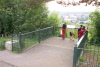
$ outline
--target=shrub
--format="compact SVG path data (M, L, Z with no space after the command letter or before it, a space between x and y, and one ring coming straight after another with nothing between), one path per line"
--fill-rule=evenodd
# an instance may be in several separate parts
M4 50L5 48L5 40L0 40L0 50Z

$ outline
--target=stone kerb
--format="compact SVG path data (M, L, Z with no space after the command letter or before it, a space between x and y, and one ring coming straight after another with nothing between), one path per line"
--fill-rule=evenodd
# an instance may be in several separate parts
M16 40L11 40L13 41L9 41L5 42L5 49L8 50L12 51L12 45L16 43L18 43L18 41Z

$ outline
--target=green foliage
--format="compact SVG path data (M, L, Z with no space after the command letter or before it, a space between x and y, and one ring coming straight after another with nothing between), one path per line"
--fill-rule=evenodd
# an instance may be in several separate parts
M80 62L84 62L85 61L84 58L80 57L79 60Z
M61 18L58 17L58 13L57 12L53 12L48 16L48 20L47 25L52 26L57 26L61 24Z
M95 11L95 12L90 13L89 17L91 21L91 24L90 25L92 26L90 30L89 30L91 37L90 42L94 43L92 42L97 43L99 43L100 41L100 12L99 11Z
M97 62L100 64L100 61Z
M8 38L0 38L0 50L5 50L5 42L10 39Z
M79 38L78 37L77 31L79 30L76 29L72 29L72 33L75 35L75 39Z
M19 49L20 45L19 47L19 41L18 43L14 43L12 47L12 52L15 53L20 53L20 47Z
M0 41L0 50L4 50L5 48L5 41L1 40L3 41Z
M11 37L0 37L0 50L5 50L5 42L12 40L11 39Z
M17 33L20 32L24 32L22 33L29 32L35 30L39 28L44 28L50 26L54 26L52 25L57 26L58 26L59 22L59 19L57 13L53 13L48 16L49 11L48 13L47 8L44 2L42 0L41 2L36 0L1 0L0 3L0 8L1 6L0 11L0 25L1 23L0 28L0 33L2 30L4 35L4 33L8 33L11 34L13 32Z

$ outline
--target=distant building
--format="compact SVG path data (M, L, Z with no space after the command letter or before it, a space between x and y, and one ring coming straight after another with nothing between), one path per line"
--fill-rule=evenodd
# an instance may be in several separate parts
M67 28L75 28L75 25L67 25Z
M62 12L61 15L62 17L63 15L62 19L63 21L67 21L75 23L90 23L89 19L88 21L89 15L89 13L87 12L77 12L79 13L75 12L76 13L66 12L67 13Z

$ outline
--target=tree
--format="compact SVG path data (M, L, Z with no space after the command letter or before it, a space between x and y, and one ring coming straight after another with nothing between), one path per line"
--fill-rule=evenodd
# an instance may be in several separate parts
M90 29L91 39L90 41L96 43L100 43L100 11L97 11L90 13L89 17L91 21L91 24L92 28Z
M49 26L51 25L52 26L56 26L61 25L62 21L60 20L63 20L59 17L57 12L52 12L48 17L48 21L46 22L48 27Z
M51 14L50 16L48 15L49 11L47 10L47 6L46 8L44 1L43 3L43 0L39 1L35 0L1 0L0 3L1 4L0 7L3 7L1 8L0 9L0 15L1 13L0 18L0 22L2 25L0 26L0 30L1 34L7 33L11 33L10 34L14 32L14 33L18 32L22 32L23 33L33 31L39 28L43 28L49 26L55 25L56 26L59 24L57 23L59 19L56 17L58 17L57 14L53 14L55 15Z
M0 3L1 4L0 7L1 7L0 10L0 34L3 34L5 37L5 33L8 34L10 34L12 32L13 28L12 16L12 12L10 11L10 7L13 6L12 2L11 1L13 0L6 0L8 1L4 0L1 0Z

